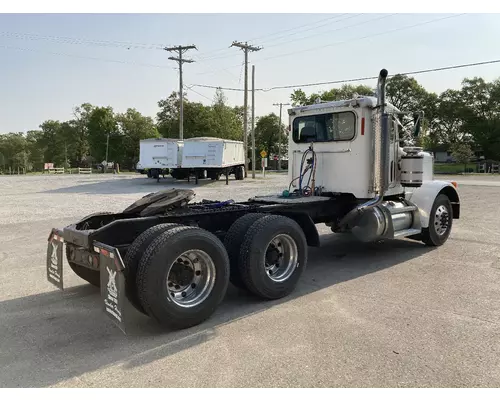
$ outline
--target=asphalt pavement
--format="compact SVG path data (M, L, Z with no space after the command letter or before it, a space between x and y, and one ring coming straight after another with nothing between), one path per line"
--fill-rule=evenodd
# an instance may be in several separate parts
M375 244L361 244L344 235L332 235L327 227L318 224L323 247L310 249L308 267L296 291L287 298L276 301L262 301L231 287L218 312L202 325L178 332L165 332L148 318L136 315L128 335L124 335L102 311L99 291L65 269L66 291L60 292L46 281L45 261L47 240L51 227L62 227L88 214L99 211L120 211L145 194L171 186L196 188L197 198L245 200L253 195L273 193L286 187L286 176L271 173L264 179L225 182L173 183L170 179L158 182L136 175L42 176L0 177L0 373L0 387L275 387L499 387L500 380L500 179L487 177L436 177L458 181L462 204L461 219L455 220L451 237L444 246L432 249L411 240L388 241Z

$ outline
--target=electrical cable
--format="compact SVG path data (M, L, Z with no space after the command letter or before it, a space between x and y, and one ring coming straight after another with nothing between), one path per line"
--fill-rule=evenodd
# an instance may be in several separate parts
M377 79L379 76L371 76L367 77L364 77L321 82L309 83L290 85L276 86L268 88L255 88L256 91L268 92L270 91L284 89L290 89L304 87L309 87L333 84L338 84L371 80ZM500 59L478 62L441 67L432 68L406 72L402 72L388 75L388 77L393 77L397 75L415 75L434 72L478 66L491 64L500 63ZM210 88L219 88L218 86L194 84L191 86ZM237 88L225 88L225 90L242 91L245 89Z

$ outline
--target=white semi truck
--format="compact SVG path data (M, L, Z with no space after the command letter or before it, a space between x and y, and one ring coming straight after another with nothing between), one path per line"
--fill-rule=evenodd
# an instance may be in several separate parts
M453 221L460 217L460 202L455 182L433 180L432 156L418 148L401 146L403 132L398 121L403 114L385 100L386 70L381 70L377 87L377 98L363 97L290 109L289 162L289 186L279 194L254 197L244 202L206 200L196 203L191 202L195 195L193 191L173 189L146 195L120 213L100 213L91 215L63 229L53 229L49 237L47 256L47 279L59 288L63 289L63 243L69 265L78 276L101 288L103 307L106 313L121 329L126 330L131 306L170 328L180 329L196 325L210 317L224 297L229 283L249 291L263 299L277 299L289 295L295 288L308 262L308 247L321 245L316 224L326 224L335 232L350 232L363 243L384 239L409 238L430 246L442 246L449 238ZM418 135L421 120L417 118L413 134Z

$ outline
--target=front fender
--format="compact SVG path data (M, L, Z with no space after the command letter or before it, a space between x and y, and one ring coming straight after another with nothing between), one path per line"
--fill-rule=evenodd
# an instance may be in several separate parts
M405 195L405 198L415 204L419 209L422 228L427 228L429 224L429 219L433 204L438 195L443 194L449 198L452 206L454 220L460 218L460 201L458 193L454 185L448 181L432 180L434 181L424 181L421 187L408 190Z

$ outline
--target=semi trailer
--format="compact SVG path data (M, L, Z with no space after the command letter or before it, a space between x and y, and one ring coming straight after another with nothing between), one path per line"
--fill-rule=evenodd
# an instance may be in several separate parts
M157 179L169 173L170 169L181 167L182 153L183 142L177 139L159 138L153 138L151 139L145 139L140 141L140 154L137 168L139 172L142 171L147 171L147 177Z
M308 262L308 248L321 245L316 224L326 224L335 233L350 233L362 242L407 238L431 246L441 246L448 240L454 220L460 218L460 199L455 182L433 180L433 156L419 148L405 145L418 135L422 119L422 113L410 111L415 116L413 132L407 133L400 121L405 112L397 109L385 100L386 69L379 73L376 97L363 97L291 108L289 112L289 184L281 193L254 197L242 202L230 200L194 200L196 194L191 190L172 189L149 194L141 198L120 213L99 213L91 215L62 229L53 229L49 235L46 266L48 281L63 290L63 258L79 277L100 288L104 312L125 332L131 306L170 329L183 329L199 324L211 316L222 300L230 283L265 300L285 297L294 291Z
M222 174L228 176L234 174L236 180L243 180L245 160L243 142L212 137L197 137L184 140L182 156L182 161L180 167L172 170L171 175L176 179L185 179L192 175L197 179L206 179L219 180Z

